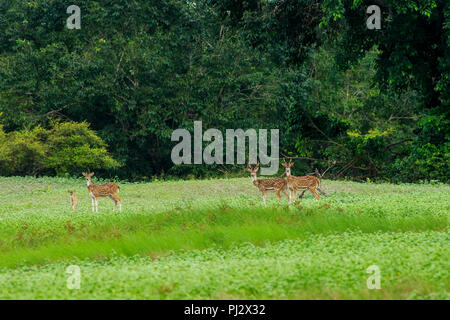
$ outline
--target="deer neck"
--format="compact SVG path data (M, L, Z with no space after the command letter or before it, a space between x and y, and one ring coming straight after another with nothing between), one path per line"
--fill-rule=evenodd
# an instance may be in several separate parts
M256 175L253 175L251 176L253 184L256 186L258 185L258 179Z
M89 179L87 182L87 186L88 190L90 190L91 191L94 187L95 186Z
M291 175L290 171L288 172L286 172L286 181L292 181L293 179L292 175Z

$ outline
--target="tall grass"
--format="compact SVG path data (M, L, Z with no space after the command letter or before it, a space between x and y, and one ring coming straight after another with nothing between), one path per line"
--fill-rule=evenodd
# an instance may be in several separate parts
M41 264L76 258L107 258L114 254L132 255L160 254L181 249L204 249L212 246L227 247L236 243L250 242L259 245L272 241L287 239L306 238L312 234L337 234L349 231L374 232L395 232L436 230L441 231L447 230L449 204L445 195L450 189L445 185L432 186L375 184L364 184L325 181L324 185L330 195L317 203L310 195L293 205L288 205L286 199L277 204L273 196L266 207L262 204L257 189L252 186L248 179L227 179L129 184L123 184L120 195L124 204L124 212L113 214L111 201L106 200L100 201L100 213L92 214L83 179L49 178L36 179L26 178L0 178L0 199L7 203L0 208L0 267L15 267L20 265ZM79 186L77 194L80 199L80 206L75 213L71 212L66 189L73 189L74 184Z
M27 299L31 298L50 299L246 299L317 299L449 299L448 256L448 235L441 232L428 231L421 233L374 233L348 232L338 235L314 235L302 240L285 240L274 243L267 243L265 247L256 247L250 243L233 246L226 250L218 247L201 250L180 251L163 256L142 256L124 257L117 254L106 261L88 260L27 267L2 271L0 275L0 299ZM68 290L66 286L67 277L66 266L76 263L81 271L81 285L79 290ZM381 290L369 290L366 285L369 275L365 270L372 265L377 265L380 270Z
M98 213L92 213L84 179L69 178L14 178L0 178L0 279L8 288L0 291L0 297L65 298L69 297L134 298L306 298L324 297L329 298L447 297L443 271L448 265L448 231L450 204L448 197L450 186L442 184L432 185L405 184L401 185L323 181L323 187L329 196L317 202L311 194L289 206L285 197L279 204L273 194L265 207L258 191L247 178L137 183L120 183L123 212L113 214L110 200L100 200ZM355 287L356 280L345 283L353 264L360 266L376 262L377 257L382 260L386 269L404 273L388 291L374 295L361 287ZM83 293L73 295L62 289L50 290L43 282L61 281L60 276L51 277L51 272L62 272L64 266L74 262L93 274L108 273L102 278L107 284L108 291L91 275ZM211 284L205 288L182 270L190 263L193 273L203 272L212 277L218 265L223 264L224 274L217 274L218 281L196 280ZM163 278L146 291L139 283L152 261L159 261L155 273ZM75 189L80 205L74 213L70 209L68 189ZM259 275L249 283L238 272L243 269ZM345 284L336 286L331 281L327 270L335 270L337 275L332 278ZM306 268L299 281L291 279L298 268ZM169 270L174 266L188 280L183 284L177 274ZM263 255L264 259L245 260L248 255ZM337 272L335 266L341 260L346 270ZM22 280L22 276L38 286L34 289ZM278 261L277 273L270 272L274 261ZM393 267L388 264L390 254L395 261ZM133 268L137 268L138 277L134 278ZM131 288L132 292L126 291L123 282ZM421 289L415 293L414 286ZM226 252L240 252L235 255ZM247 270L245 261L250 264Z

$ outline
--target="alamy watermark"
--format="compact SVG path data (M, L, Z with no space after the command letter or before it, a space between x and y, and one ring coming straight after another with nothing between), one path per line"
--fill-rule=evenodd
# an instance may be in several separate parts
M366 13L371 15L366 19L366 24L367 28L371 30L376 29L381 29L381 8L377 5L371 5L367 8ZM71 5L66 9L67 14L70 14L66 21L66 25L68 29L81 29L81 10L79 6L75 5Z
M191 134L188 130L179 128L173 131L170 141L180 141L172 150L171 157L174 164L225 164L246 164L246 142L248 138L248 163L255 164L259 161L262 165L271 165L267 167L261 167L261 175L272 175L278 172L279 164L279 129L270 129L270 145L271 153L269 157L268 152L268 129L249 129L245 131L241 129L226 129L225 134L225 163L223 154L224 146L224 136L220 130L212 128L207 130L203 133L202 121L194 121L194 131L193 145ZM203 142L211 142L206 146L203 150Z
M375 5L372 5L367 8L366 12L367 14L371 14L366 21L366 25L369 30L377 29L377 30L381 29L381 11L379 6Z
M81 281L81 270L79 266L77 265L71 265L66 268L66 274L69 274L66 285L69 290L80 289Z
M79 6L75 5L71 5L66 9L67 14L72 14L67 18L66 23L66 25L68 29L81 29L81 10Z
M368 277L366 284L367 284L367 288L371 290L376 289L381 289L381 274L379 266L375 265L370 265L366 270L367 274L368 273L372 275Z

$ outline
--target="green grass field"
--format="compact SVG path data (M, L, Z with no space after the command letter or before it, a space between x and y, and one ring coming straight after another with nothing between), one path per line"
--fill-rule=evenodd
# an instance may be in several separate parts
M284 197L280 205L272 192L265 207L257 189L248 178L137 183L121 183L122 213L112 213L113 203L107 199L99 200L99 213L93 214L84 179L40 178L0 178L0 299L289 299L450 299L449 233L450 185L400 185L323 181L323 190L329 194L317 202L310 193L290 207ZM78 265L81 272L80 289L67 289L68 265ZM367 283L370 274L365 271L371 265L379 266L381 289L368 290ZM75 213L70 210L68 189L75 189L80 203Z

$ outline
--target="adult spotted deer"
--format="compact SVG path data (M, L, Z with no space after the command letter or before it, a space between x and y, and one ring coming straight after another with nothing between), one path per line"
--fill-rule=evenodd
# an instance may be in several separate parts
M320 179L316 177L312 176L301 176L299 177L291 175L291 168L294 164L290 159L289 163L283 160L282 164L285 168L287 186L289 189L289 203L293 197L295 201L297 190L304 190L302 191L310 190L318 201L320 198L316 191L316 190L320 185Z
M285 179L279 178L258 179L257 174L258 169L259 171L259 163L251 168L250 163L246 169L249 173L250 171L253 184L261 191L264 202L266 205L266 191L271 190L275 191L279 201L281 200L281 196L280 192L283 191L283 192L289 200L289 197L286 191L287 184Z
M119 192L120 188L117 184L112 183L108 183L101 185L96 185L91 182L91 178L94 174L94 172L88 173L83 172L82 174L86 179L87 183L87 187L92 200L92 211L98 212L98 198L103 197L109 197L115 204L113 210L114 212L117 206L117 203L119 203L119 212L122 208L121 201L116 193Z
M316 188L316 189L321 195L326 196L328 195L323 191L320 189L321 180L327 171L331 168L336 164L336 161L334 161L331 166L329 166L321 175L318 169L316 168L314 173L307 174L307 176L311 176L314 174L316 178L317 176L318 181L318 185ZM304 194L307 190L303 190L301 194L299 196L300 200L302 198Z

